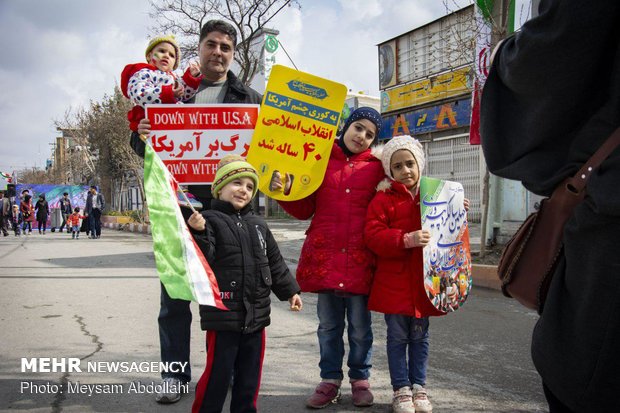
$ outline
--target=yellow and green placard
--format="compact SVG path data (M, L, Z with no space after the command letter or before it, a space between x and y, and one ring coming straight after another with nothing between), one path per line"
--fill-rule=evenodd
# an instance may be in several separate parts
M280 200L292 201L304 198L313 193L320 185L323 180L347 91L344 85L279 65L274 65L269 79L247 158L259 172L259 189L270 197ZM271 179L278 172L285 189L272 190Z

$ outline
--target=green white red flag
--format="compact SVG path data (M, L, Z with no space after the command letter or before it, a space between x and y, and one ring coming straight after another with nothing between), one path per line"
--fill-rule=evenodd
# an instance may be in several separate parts
M12 183L12 178L13 178L11 174L3 172L0 172L0 178L4 179L5 180L9 183Z
M148 142L145 147L144 178L144 186L148 205L157 271L161 281L170 297L177 299L191 300L203 305L213 306L224 310L228 310L222 302L216 278L206 259L197 245L185 222L181 212L176 194L178 190L178 184Z

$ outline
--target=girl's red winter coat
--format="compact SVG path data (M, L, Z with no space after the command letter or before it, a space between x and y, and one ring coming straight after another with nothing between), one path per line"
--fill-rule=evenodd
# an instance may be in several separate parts
M421 229L421 222L419 193L414 197L404 185L390 179L386 179L377 186L377 194L369 205L364 232L365 243L377 256L377 264L368 304L369 310L390 314L397 314L420 318L432 315L438 315L426 297L423 275L423 249L419 247L405 248L403 236L407 233Z
M310 196L298 201L279 203L287 212L298 219L308 219L313 216L302 250L297 270L297 280L303 292L334 291L344 293L368 295L374 267L374 256L365 246L363 240L363 230L368 206L375 193L375 187L385 175L380 161L369 150L347 157L336 142L332 149L324 180L318 190Z

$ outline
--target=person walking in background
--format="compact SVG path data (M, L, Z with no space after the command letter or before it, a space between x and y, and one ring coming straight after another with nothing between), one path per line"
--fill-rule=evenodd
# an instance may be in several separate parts
M26 192L23 199L20 203L20 211L22 215L23 223L22 229L25 235L30 235L32 231L32 223L35 222L35 212L34 208L32 204L31 195ZM26 229L28 230L26 233Z
M71 201L69 197L67 192L63 192L63 198L59 201L62 218L62 222L58 232L62 232L64 227L67 226L67 233L72 232L71 226L67 221L68 217L72 214L73 209L72 208Z
M380 160L371 153L370 145L376 141L382 122L381 115L373 108L361 107L354 111L347 120L339 138L334 142L324 179L317 191L302 200L285 202L277 201L287 212L298 219L312 219L301 253L296 275L302 291L318 293L317 311L319 322L317 333L320 350L319 364L321 381L305 404L311 408L322 408L339 400L341 393L340 389L344 376L342 364L345 352L343 335L346 324L349 348L347 364L349 368L348 375L351 387L353 404L359 407L372 405L374 400L369 383L373 337L370 313L367 306L374 266L374 255L364 246L363 231L368 206L375 193L375 187L385 176ZM283 189L282 178L279 173L274 172L270 186L276 190Z
M8 236L8 226L10 221L11 213L11 203L5 191L0 191L0 228L4 236Z
M11 216L10 217L12 228L14 232L15 236L17 236L21 235L20 230L22 222L22 214L18 205L13 205L12 210Z
M97 192L97 186L91 185L86 200L85 213L89 220L89 228L90 234L89 238L94 239L100 238L101 232L101 217L102 213L105 208L105 200L103 194Z
M79 239L80 229L82 220L88 218L80 214L80 208L75 206L73 213L68 216L67 221L67 227L68 231L71 230L72 235L72 239Z
M38 230L39 234L46 234L46 229L47 221L49 214L49 204L45 198L45 194L40 194L37 201L35 205L36 218L38 225Z
M620 3L616 0L541 0L539 16L525 23L521 30L501 43L496 49L481 101L481 126L482 148L490 171L498 176L521 181L526 188L534 193L547 196L566 178L575 174L620 124ZM534 364L542 379L544 392L551 412L618 412L618 393L620 389L620 299L620 257L617 240L620 229L620 148L616 149L592 174L587 183L585 200L576 206L563 231L563 254L555 271L543 309L533 331L531 353Z
M237 104L260 104L263 96L241 82L230 69L237 43L237 33L235 28L228 23L220 20L209 20L202 27L199 40L198 51L201 72L203 77L196 95L186 103L217 104L224 103ZM172 372L162 373L162 380L168 384L164 389L180 389L180 384L191 382L190 351L190 335L192 315L189 301L170 298L162 283L161 288L160 312L158 319L160 339L161 357L162 362L178 362L187 366L183 372L177 373ZM148 119L144 118L139 123L138 130L131 133L130 145L138 156L144 157L144 143L140 138L140 134L149 135L151 126ZM210 185L188 185L188 189L202 204L204 209L209 209L212 197ZM181 391L167 391L163 390L155 395L157 403L174 403L181 399ZM191 213L190 209L181 207L186 220Z

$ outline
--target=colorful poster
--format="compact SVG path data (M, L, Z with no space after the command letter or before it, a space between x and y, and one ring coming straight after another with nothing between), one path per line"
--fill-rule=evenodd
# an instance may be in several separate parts
M229 154L247 155L259 112L259 105L249 105L219 104L215 105L193 104L181 105L167 104L146 105L146 114L151 124L151 133L148 138L154 150L162 160L179 184L209 184L213 181L219 160Z
M63 194L66 192L73 208L78 207L83 211L86 201L86 197L90 187L89 186L67 185L39 184L18 184L16 187L16 195L15 202L19 204L21 194L25 189L32 198L32 204L34 207L38 199L39 195L43 194L48 203L50 213L46 225L48 229L60 227L62 220L62 216L60 212L60 201L63 197Z
M266 91L247 159L259 172L259 189L272 198L290 201L304 198L313 193L320 185L324 176L347 91L344 85L279 65L275 65L272 70ZM273 176L276 172L280 173L285 189L273 191L270 184Z
M472 89L471 80L472 75L470 67L465 67L454 71L434 76L421 80L392 88L392 89L381 91L381 112L383 113L416 106L465 94L470 93Z
M469 233L466 211L464 207L464 193L462 185L456 182L444 181L438 179L423 177L420 186L420 191L422 222L422 228L428 230L431 234L431 241L424 249L424 285L428 298L435 308L444 313L455 311L464 303L471 289L472 284Z

